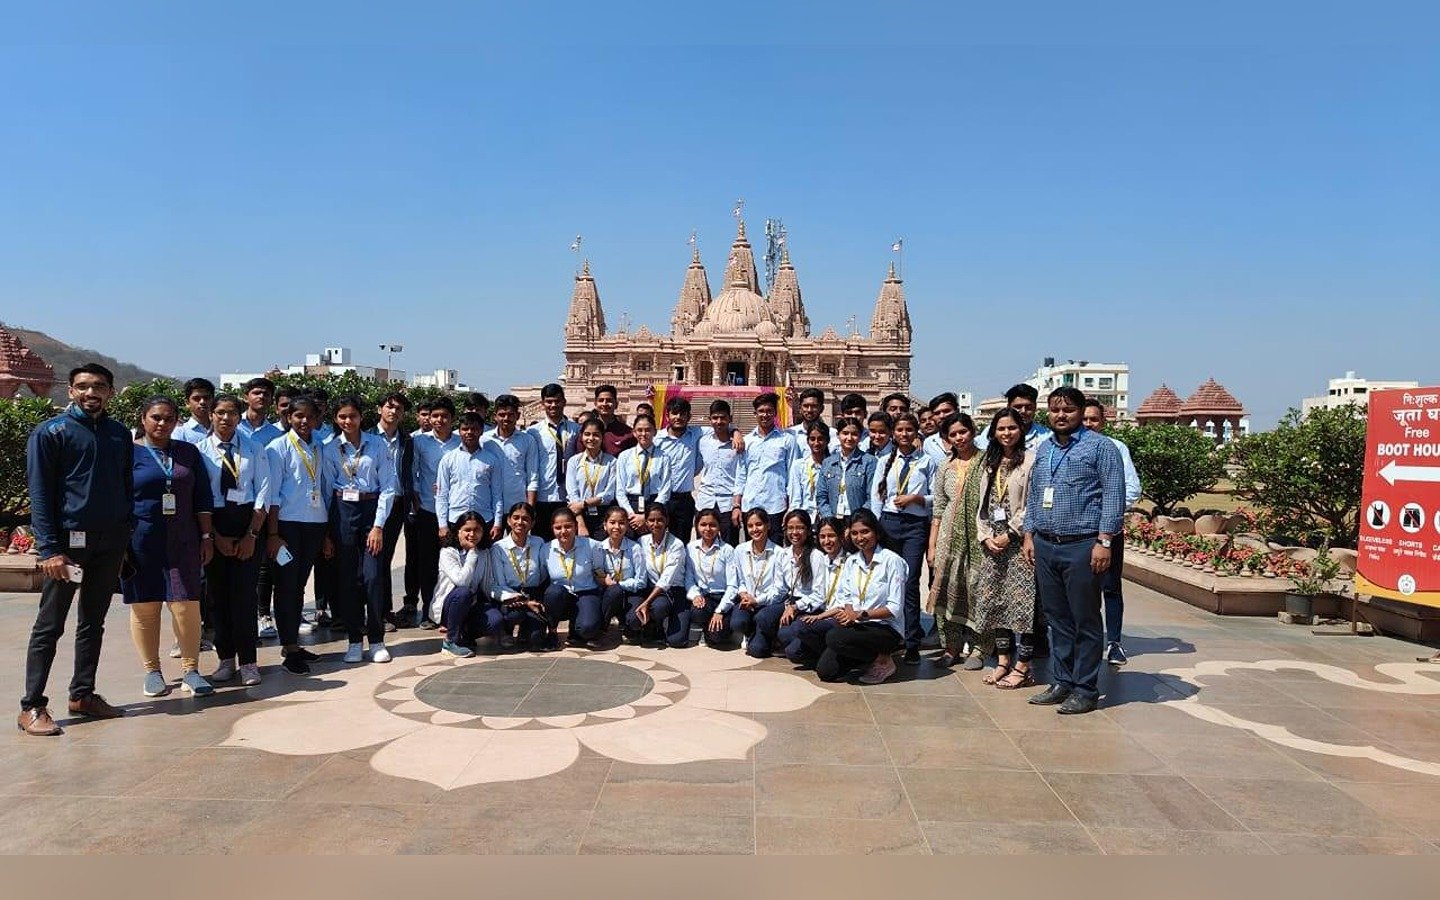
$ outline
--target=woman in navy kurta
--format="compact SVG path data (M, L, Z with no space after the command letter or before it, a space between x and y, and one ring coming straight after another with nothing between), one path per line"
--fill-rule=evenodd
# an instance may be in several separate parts
M195 695L212 694L213 688L199 673L201 570L212 552L211 517L214 501L200 452L194 445L171 438L178 416L177 406L166 397L153 397L143 405L133 467L133 504L135 527L121 581L124 602L131 608L131 632L146 673L144 691L147 696L162 696L170 690L161 671L159 651L161 606L168 603L182 662L181 688Z

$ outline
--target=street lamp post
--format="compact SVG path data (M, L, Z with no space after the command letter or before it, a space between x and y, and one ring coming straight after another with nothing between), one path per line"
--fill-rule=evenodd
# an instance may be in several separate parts
M395 354L403 352L403 345L397 344L381 343L378 348L387 353L387 367L386 365L387 379L394 382L392 357Z

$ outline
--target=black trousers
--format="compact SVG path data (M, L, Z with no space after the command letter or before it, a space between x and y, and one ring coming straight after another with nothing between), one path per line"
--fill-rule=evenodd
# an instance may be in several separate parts
M398 499L385 523L382 550L379 558L385 611L389 613L394 611L392 575L393 559L399 539L407 524L406 502Z
M737 547L744 532L742 525L735 524L733 517L733 511L719 511L720 533L721 540L733 547Z
M324 523L311 523L280 520L277 531L294 557L286 566L273 565L275 576L274 610L279 641L284 648L298 646L298 633L304 601L304 587L321 554L328 525Z
M870 664L878 655L892 653L903 644L901 637L889 624L882 622L864 622L831 629L825 634L825 648L816 664L816 672L820 679L826 681L839 681L848 670Z
M25 693L21 700L22 710L49 706L45 691L56 653L75 594L79 593L80 599L75 636L75 667L69 690L69 699L81 699L95 692L96 675L102 646L105 620L128 548L129 536L128 525L86 533L86 548L66 549L65 554L84 571L82 584L46 579L41 592L39 608L32 630L27 651ZM67 534L62 536L62 546L69 544Z
M407 537L406 592L404 603L407 610L419 607L422 619L428 618L428 611L437 585L439 555L438 520L435 513L420 509L415 511ZM410 575L413 563L414 569L416 595L411 596Z
M257 543L255 551L247 561L215 553L205 570L207 587L212 605L212 622L215 632L215 647L220 661L237 658L240 665L255 663L258 626L254 601L261 560L265 552L264 544ZM228 538L241 538L247 533L253 513L253 505L228 504L214 512L213 527L218 535Z
M669 518L669 530L679 538L683 544L688 544L691 539L696 511L696 506L693 492L675 492L667 503L667 510Z
M378 500L370 499L350 502L339 500L333 502L331 513L331 536L335 546L335 590L332 615L338 613L343 619L350 643L359 643L363 637L375 645L384 641L385 596L381 583L380 558L370 554L365 543L375 517Z
M552 517L557 509L568 506L564 501L536 501L536 520L534 524L533 532L547 542L553 539Z

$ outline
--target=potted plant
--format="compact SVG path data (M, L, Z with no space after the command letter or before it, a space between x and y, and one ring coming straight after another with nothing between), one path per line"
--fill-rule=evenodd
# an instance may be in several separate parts
M1297 563L1289 576L1294 589L1286 593L1285 600L1286 612L1291 614L1297 624L1309 624L1313 621L1314 598L1325 591L1331 582L1340 573L1340 564L1329 552L1328 544L1322 544L1315 558L1308 563Z

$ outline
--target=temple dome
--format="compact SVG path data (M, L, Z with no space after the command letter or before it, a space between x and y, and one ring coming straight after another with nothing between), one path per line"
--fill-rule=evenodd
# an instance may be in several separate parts
M771 338L779 335L780 329L770 320L764 320L756 328L756 335L761 338Z
M1211 378L1204 383L1185 401L1180 410L1181 415L1223 415L1244 416L1245 412L1242 404L1222 385Z
M1182 405L1180 397L1170 388L1163 383L1143 401L1136 411L1136 420L1144 418L1165 418L1172 419L1179 415Z
M703 321L712 324L715 334L738 334L753 331L763 322L772 322L768 306L763 298L747 287L743 281L736 280L716 297L706 310Z

